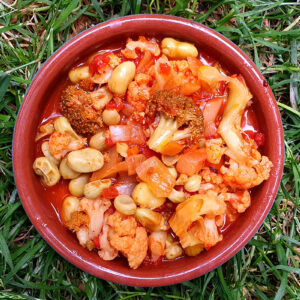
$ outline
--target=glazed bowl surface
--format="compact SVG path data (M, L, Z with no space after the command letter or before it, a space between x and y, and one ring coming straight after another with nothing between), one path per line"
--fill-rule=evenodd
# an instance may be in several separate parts
M265 80L254 64L238 47L221 35L203 25L181 18L159 15L137 15L112 20L93 27L76 36L65 44L48 59L36 75L28 89L21 106L15 128L13 143L13 162L15 179L20 198L28 217L44 239L62 256L77 267L97 277L119 283L136 286L159 286L173 284L192 279L208 272L224 263L240 250L252 237L262 224L273 204L280 182L283 167L284 153L283 131L279 112L272 92ZM151 36L169 36L194 43L201 49L220 62L231 72L242 75L253 96L253 108L265 136L265 144L262 150L263 154L268 156L274 165L269 179L252 191L252 204L225 233L222 241L208 251L194 257L187 257L157 266L153 265L142 266L135 270L129 268L125 260L103 261L96 253L92 253L80 246L75 236L60 223L54 209L44 196L44 191L37 177L32 170L35 150L35 135L40 121L40 117L47 104L49 97L59 81L67 76L68 69L81 57L89 54L107 44L130 36L146 35Z

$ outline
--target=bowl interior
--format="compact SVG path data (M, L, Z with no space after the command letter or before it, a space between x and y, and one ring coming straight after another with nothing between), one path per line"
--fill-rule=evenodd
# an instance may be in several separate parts
M24 207L33 224L49 244L60 254L74 264L84 270L101 278L124 284L143 286L156 286L176 283L190 279L209 271L223 263L243 247L258 229L270 209L276 194L280 180L284 155L282 128L279 113L272 92L252 62L230 42L206 27L183 19L163 16L145 16L128 17L114 20L96 26L74 38L57 51L44 65L34 79L28 90L21 107L15 129L13 149L14 170L17 187ZM49 98L55 91L60 82L67 76L67 71L79 58L115 41L134 35L144 34L148 35L170 36L195 43L212 57L216 59L233 73L242 74L253 96L253 107L262 130L266 138L263 154L268 156L274 165L269 180L252 191L252 204L238 219L225 234L222 242L197 257L188 257L157 266L142 266L136 270L130 269L124 259L119 259L112 261L103 261L96 253L90 252L80 246L74 235L59 222L56 212L50 204L43 188L32 170L32 164L34 160L35 146L34 138L41 115L47 104Z

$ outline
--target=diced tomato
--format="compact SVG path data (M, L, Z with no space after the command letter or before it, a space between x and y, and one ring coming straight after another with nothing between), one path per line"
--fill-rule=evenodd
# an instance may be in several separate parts
M128 166L128 175L132 175L136 174L136 169L142 162L146 160L146 157L142 154L137 154L135 155L127 156L126 159L125 159Z
M105 54L96 55L93 59L91 63L89 65L89 70L92 75L98 71L98 70L107 65L110 61L109 53L103 53Z
M119 194L118 190L113 186L111 186L108 188L103 189L102 193L101 194L102 197L111 199L116 198Z
M111 125L113 126L109 126L110 134L113 143L122 142L130 142L134 144L141 144L145 143L145 138L143 132L142 127L137 125Z
M160 156L160 154L156 152L151 149L146 145L140 145L138 146L140 153L145 154L143 155L147 158L151 158L149 157L155 156L159 158Z
M93 242L96 248L100 249L100 245L99 236L97 236L93 238Z
M175 141L171 141L162 149L161 153L164 155L174 156L175 155L179 153L183 150L184 146Z
M114 143L110 137L108 138L106 138L105 141L106 145L110 146L110 147L114 145L115 145L115 141Z
M135 147L132 147L127 150L127 154L128 156L135 155L139 153L139 148L137 146L133 146Z
M106 105L106 109L109 110L117 109L115 110L120 111L123 107L124 106L122 102L112 101L110 102Z
M149 158L140 164L136 169L136 171L140 179L147 183L150 189L155 196L160 197L168 197L171 192L175 184L175 180L173 176L172 176L167 168L157 157L153 156L154 157Z
M176 165L176 168L179 173L185 174L189 176L196 174L201 170L204 165L207 155L206 157L206 152L205 148L200 148L202 149L192 149L181 155Z
M258 147L263 146L265 141L265 137L263 133L259 132L255 134L254 139Z
M160 63L160 70L162 74L167 75L170 73L171 67L166 63Z

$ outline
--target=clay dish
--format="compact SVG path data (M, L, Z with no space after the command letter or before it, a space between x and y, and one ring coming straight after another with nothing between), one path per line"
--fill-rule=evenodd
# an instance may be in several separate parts
M103 279L123 284L138 286L159 286L173 284L192 279L210 271L224 263L239 251L254 235L265 219L274 201L280 182L283 167L284 153L283 131L279 112L272 91L261 74L250 59L236 46L223 36L204 26L185 19L161 15L137 15L116 19L102 23L78 35L65 44L48 59L36 75L28 89L19 113L15 128L13 143L13 162L16 185L25 210L32 223L49 245L67 260L84 271ZM238 219L225 234L222 242L195 257L188 257L156 266L142 266L136 270L130 269L125 260L103 261L97 254L89 251L80 246L75 236L60 223L56 214L49 202L42 187L32 169L35 150L35 136L41 115L46 106L49 95L53 92L58 81L67 75L67 71L74 63L79 58L92 52L102 46L121 39L125 40L127 36L140 34L169 36L194 43L214 57L233 73L242 74L250 90L254 97L253 108L266 139L262 152L270 158L274 165L269 179L252 191L252 204Z

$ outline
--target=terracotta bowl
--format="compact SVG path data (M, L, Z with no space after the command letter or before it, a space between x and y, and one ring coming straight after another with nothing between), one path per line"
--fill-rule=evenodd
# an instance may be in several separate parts
M272 205L278 189L282 172L284 156L283 130L279 113L275 100L270 88L261 74L250 59L234 44L218 33L204 26L185 19L160 15L136 15L112 20L98 25L78 35L65 44L49 58L36 75L27 91L16 122L13 144L13 162L16 185L25 210L33 224L45 240L64 258L81 269L97 277L119 283L136 286L158 286L174 284L194 278L210 271L224 263L240 250L254 235L265 219ZM32 170L32 165L34 160L35 144L34 140L40 118L49 97L54 90L57 83L63 76L67 76L67 71L74 62L79 58L106 44L134 35L142 34L166 36L170 36L192 42L196 44L207 53L218 60L233 73L242 74L254 98L253 107L266 139L263 153L268 156L274 165L269 179L261 185L252 191L252 204L225 234L223 241L219 243L208 251L196 257L188 257L156 266L142 266L136 270L129 269L125 260L104 261L95 253L91 253L80 246L75 236L71 233L60 223L54 210L46 200L45 193L37 177Z

